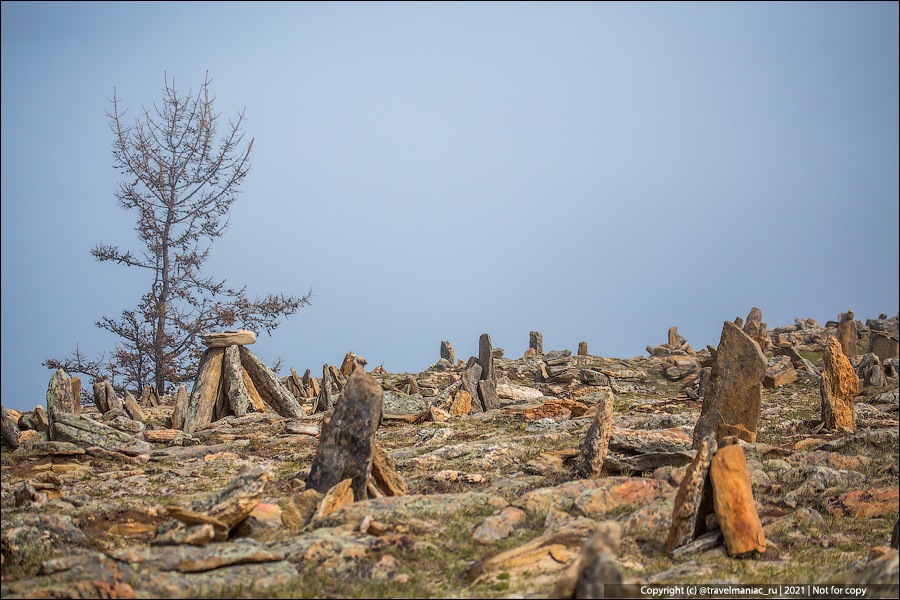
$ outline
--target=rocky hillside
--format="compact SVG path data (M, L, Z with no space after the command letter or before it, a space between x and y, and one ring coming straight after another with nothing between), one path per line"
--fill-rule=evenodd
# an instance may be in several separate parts
M734 584L898 583L898 436L897 317L856 321L850 316L822 327L810 319L770 330L752 311L745 323L725 324L721 345L696 352L673 327L665 344L648 347L648 357L615 359L541 348L539 333L512 359L482 336L480 357L456 362L449 342L441 344L442 359L420 374L364 373L365 361L351 360L317 378L290 376L281 382L307 416L287 417L264 405L265 411L216 409L208 425L172 427L177 397L118 398L100 385L98 404L64 408L51 394L69 378L52 380L46 410L3 412L2 487L2 598L177 597L591 597L606 583L636 584L617 591L639 595L641 584Z

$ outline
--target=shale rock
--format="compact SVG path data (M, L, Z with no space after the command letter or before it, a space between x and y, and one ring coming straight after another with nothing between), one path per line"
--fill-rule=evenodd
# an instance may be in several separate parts
M843 351L839 342L832 337L827 343L823 359L824 363L820 392L822 400L821 407L821 416L827 428L833 430L844 427L852 431L855 430L854 402L859 386L859 379Z

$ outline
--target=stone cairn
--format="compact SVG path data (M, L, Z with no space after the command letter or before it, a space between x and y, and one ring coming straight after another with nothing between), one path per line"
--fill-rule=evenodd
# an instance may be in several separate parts
M193 388L189 396L179 391L172 417L172 428L183 430L187 435L229 415L244 416L249 410L264 411L266 403L280 415L289 418L300 418L306 415L295 397L278 379L273 371L244 346L256 342L255 333L245 330L201 335L201 341L207 348L201 358Z

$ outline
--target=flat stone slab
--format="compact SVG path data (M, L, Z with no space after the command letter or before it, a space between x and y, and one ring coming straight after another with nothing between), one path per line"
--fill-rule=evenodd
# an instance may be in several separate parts
M201 343L208 347L226 347L234 345L249 345L255 343L256 339L256 334L248 330L238 330L234 331L227 331L218 333L204 334L201 335Z

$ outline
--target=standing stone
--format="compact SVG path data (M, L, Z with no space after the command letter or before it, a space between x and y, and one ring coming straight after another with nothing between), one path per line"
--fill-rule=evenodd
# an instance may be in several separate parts
M762 382L766 367L766 360L758 345L734 323L725 322L701 409L701 414L695 427L693 437L693 448L698 449L701 441L714 431L718 440L730 435L736 435L748 442L755 442L761 406Z
M105 382L100 381L93 384L94 403L101 415L109 411L109 407L106 400Z
M714 433L710 433L706 438L702 440L693 461L687 468L675 499L671 526L668 537L666 553L670 555L676 549L692 541L697 535L703 532L698 530L705 527L705 514L701 514L701 507L704 499L708 472L712 458L718 448Z
M472 409L476 412L483 412L483 406L479 400L478 385L482 371L481 366L476 362L464 371L461 376L462 384L463 389L469 394L472 399Z
M384 397L382 387L373 377L360 370L355 370L335 405L331 419L320 435L321 440L306 481L307 487L325 493L342 480L352 479L353 496L357 501L366 499L366 486L371 473L374 436L382 416Z
M838 330L837 336L842 350L844 354L852 363L856 363L858 359L857 343L858 333L853 311L849 310L839 315Z
M529 348L534 349L536 357L543 354L542 346L542 332L532 331L531 330L529 340Z
M609 448L609 442L612 431L612 422L614 399L612 391L604 389L605 393L595 393L598 398L596 415L579 449L579 454L576 465L576 471L584 477L593 478L599 477L605 459Z
M667 336L667 342L671 349L677 349L680 345L677 332L677 327L674 326L669 328Z
M241 417L247 414L250 403L249 393L244 381L244 371L241 364L239 348L235 344L226 348L224 356L224 367L226 395L232 412L236 416Z
M350 352L346 354L344 359L340 368L341 373L345 378L350 376L352 372L354 363L356 356L354 352Z
M109 408L109 411L120 411L124 412L124 407L123 400L118 397L110 381L105 381L104 384L106 395L106 402Z
M458 416L467 415L472 412L472 406L473 402L472 397L469 392L464 389L460 389L456 393L452 402L449 412L451 416Z
M81 381L79 377L71 377L70 381L72 388L73 397L74 401L73 410L73 414L80 415L82 410L81 395Z
M781 387L795 381L798 377L797 373L789 356L773 356L767 363L766 370L763 382L764 387L769 388Z
M479 343L479 358L478 362L482 369L480 380L494 380L494 372L492 346L489 334L485 333L480 336Z
M580 356L588 356L588 352L587 343L583 341L579 343L577 354Z
M313 413L320 412L325 412L333 409L332 378L329 365L325 364L323 368L322 384L319 393L313 403L312 410Z
M47 402L47 412L51 429L55 418L55 414L62 413L74 414L74 399L70 379L63 369L58 369L52 374L48 387L46 396Z
M225 347L210 347L202 354L196 378L187 405L184 416L183 431L189 435L195 431L206 427L213 421L213 412L220 394L224 394L222 372L223 368Z
M452 365L455 361L455 354L453 349L449 341L442 341L440 347L440 357L449 361Z
M558 581L549 597L553 599L637 597L635 585L623 585L624 576L616 558L619 553L621 537L621 526L613 521L606 521L597 525L591 536L581 549L578 557ZM605 588L610 584L613 588Z
M854 401L859 388L859 379L852 367L839 342L834 338L828 338L823 359L824 365L820 387L820 392L822 400L821 409L821 417L827 428L833 430L843 427L855 430Z
M492 379L487 380L482 380L478 381L478 391L483 410L486 412L490 410L499 409L500 405L499 398L497 394L496 385L495 381Z
M765 352L769 345L767 329L767 325L761 321L762 316L760 308L753 307L748 315L746 322L743 326L743 331L760 346L761 351Z
M743 451L739 443L733 443L719 448L711 461L710 472L716 516L726 542L727 551L730 556L740 556L755 551L762 553L766 551L766 540L754 502L746 459Z
M171 428L177 430L183 430L184 421L184 417L187 406L188 395L186 385L182 383L177 390L175 406L171 415ZM96 384L95 386L95 398L96 396Z

